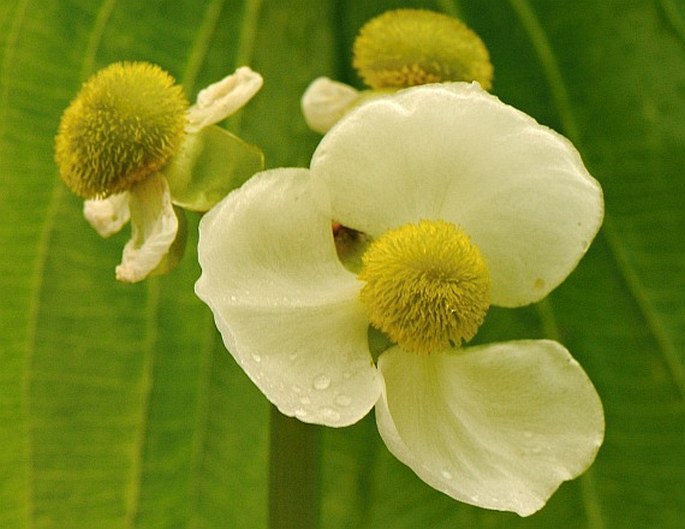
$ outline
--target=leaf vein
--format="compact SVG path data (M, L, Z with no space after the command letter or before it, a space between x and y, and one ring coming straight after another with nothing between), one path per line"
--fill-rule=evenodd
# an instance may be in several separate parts
M632 266L617 237L610 217L605 215L603 231L608 249L628 290L629 294L633 298L650 333L657 343L665 363L681 398L685 401L685 370L678 356L673 343L657 317L657 312L644 294L643 284ZM570 102L568 92L558 62L547 37L540 23L527 0L508 0L516 13L538 56L560 117L562 129L567 137L578 146L580 140L579 129Z
M147 298L145 316L145 338L143 350L143 363L141 377L141 387L140 391L141 397L141 410L137 425L131 461L130 486L126 501L125 527L131 528L135 526L139 512L144 462L146 440L148 432L152 391L154 380L154 369L155 357L158 334L160 287L158 278L146 278Z
M677 7L673 0L660 0L660 4L665 14L668 21L671 25L676 34L681 41L685 44L685 21L679 12Z
M201 67L205 59L221 13L224 5L224 0L213 0L207 7L202 23L197 33L197 37L193 45L180 82L188 93L192 92L193 87L196 82Z

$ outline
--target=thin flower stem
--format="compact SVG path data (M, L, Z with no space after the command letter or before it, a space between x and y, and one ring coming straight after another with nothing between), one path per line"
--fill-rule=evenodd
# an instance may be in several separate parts
M295 419L282 415L276 408L272 406L271 413L269 507L269 529L318 529L319 523L319 427L301 422Z

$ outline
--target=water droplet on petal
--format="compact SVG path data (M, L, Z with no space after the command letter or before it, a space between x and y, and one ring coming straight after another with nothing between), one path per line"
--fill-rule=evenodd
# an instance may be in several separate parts
M254 361L258 363L261 362L262 359L260 355L256 353L254 353L251 355Z
M352 401L351 397L345 394L338 394L335 399L335 403L340 406L346 407L350 405Z
M326 419L334 421L338 421L340 418L340 413L333 409L334 408L327 407L323 407L319 410L321 414L325 419Z
M323 390L327 389L330 385L331 381L329 377L323 374L316 377L313 382L313 387L318 390Z
M453 477L452 473L445 469L444 468L441 472L441 474L444 479L449 480L453 479Z

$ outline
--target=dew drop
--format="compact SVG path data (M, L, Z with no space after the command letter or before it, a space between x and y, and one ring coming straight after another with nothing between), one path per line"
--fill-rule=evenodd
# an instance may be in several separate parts
M351 397L345 394L338 394L335 399L335 403L340 406L346 407L350 405L352 401Z
M441 474L444 479L449 480L453 479L453 475L448 470L444 469L441 472Z
M340 418L340 413L333 409L334 408L327 407L323 407L319 409L321 414L325 419L328 419L334 421L338 421Z
M253 360L258 363L261 362L262 359L260 355L255 353L253 353L252 356Z
M318 390L323 390L327 389L330 385L331 381L329 377L323 374L316 377L313 382L313 387Z

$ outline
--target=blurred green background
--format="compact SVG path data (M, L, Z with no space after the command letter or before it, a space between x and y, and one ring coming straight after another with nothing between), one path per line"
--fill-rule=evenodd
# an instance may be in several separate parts
M369 18L391 7L424 7L458 15L479 33L489 48L495 68L494 94L571 138L605 191L607 222L578 270L542 304L517 310L492 310L478 341L545 336L561 340L591 376L605 404L607 435L597 461L584 476L563 486L541 512L529 518L477 509L454 501L428 487L387 453L370 416L351 428L322 432L321 514L323 528L679 528L685 525L685 56L685 5L682 0L470 0L418 1L386 0L0 0L0 529L259 528L266 527L269 405L225 351L207 309L192 293L199 270L195 260L198 216L190 214L190 243L182 266L169 275L132 286L116 283L113 275L129 230L109 240L100 239L82 218L81 204L58 179L52 153L54 135L61 113L90 73L116 60L148 60L170 71L193 98L200 88L247 63L266 78L263 91L225 126L264 149L268 166L306 166L319 137L307 129L299 111L299 98L309 82L320 74L360 85L350 66L350 47L356 31Z

